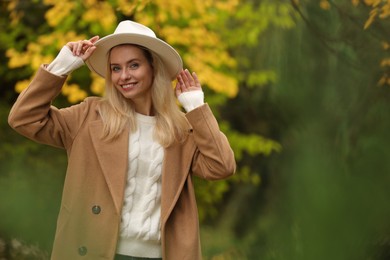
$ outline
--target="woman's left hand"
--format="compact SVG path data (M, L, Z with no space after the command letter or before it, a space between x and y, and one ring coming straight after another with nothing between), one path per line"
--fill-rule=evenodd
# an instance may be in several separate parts
M202 88L198 78L195 72L191 74L187 69L181 71L177 77L177 83L175 88L175 92L177 97L184 92L202 90Z

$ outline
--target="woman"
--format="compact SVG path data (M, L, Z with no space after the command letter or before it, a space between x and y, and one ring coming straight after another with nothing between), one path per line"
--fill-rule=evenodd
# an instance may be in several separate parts
M205 179L214 180L226 178L235 172L234 156L227 139L220 131L216 120L207 104L203 100L203 93L196 74L182 69L182 62L178 53L168 44L157 38L152 30L140 24L130 21L124 21L119 24L114 33L101 39L97 36L90 39L66 44L52 63L41 67L28 88L20 94L9 115L9 124L18 132L35 141L66 149L68 157L68 165L52 254L52 259L201 259L197 209L191 176L195 175ZM80 104L61 109L51 106L52 100L59 94L67 76L74 70L83 65L84 61L94 71L106 79L106 92L104 98L90 97ZM175 93L187 113L182 113L176 104ZM174 92L171 86L171 81L177 77L177 83Z

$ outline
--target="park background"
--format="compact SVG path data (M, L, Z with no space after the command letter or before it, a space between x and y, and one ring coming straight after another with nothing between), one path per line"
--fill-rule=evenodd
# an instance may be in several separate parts
M7 116L18 94L25 88L40 65L51 61L66 42L112 33L119 21L126 19L134 20L152 28L158 36L171 44L181 53L185 66L199 75L205 91L205 96L233 147L238 167L234 178L217 182L195 181L201 226L202 243L204 259L308 259L312 260L327 259L390 259L390 41L390 0L188 0L111 0L107 1L1 0L0 6L0 259L46 259L50 253L60 201L66 165L66 155L64 151L34 143L17 134L8 126ZM103 95L103 80L91 73L85 66L72 74L54 104L60 108L77 103L89 95Z

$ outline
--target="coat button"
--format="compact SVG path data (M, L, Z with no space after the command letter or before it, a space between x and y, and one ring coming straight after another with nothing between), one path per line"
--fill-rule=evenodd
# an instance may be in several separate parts
M100 214L101 210L101 207L97 205L96 205L92 207L92 213L95 214Z
M80 247L78 248L78 252L80 256L85 256L86 255L88 250L87 249L85 246Z

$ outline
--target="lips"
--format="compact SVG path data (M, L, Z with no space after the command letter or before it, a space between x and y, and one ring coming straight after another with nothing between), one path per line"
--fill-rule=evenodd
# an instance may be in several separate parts
M136 83L127 83L129 84L120 85L122 89L127 90L133 89L136 85Z

